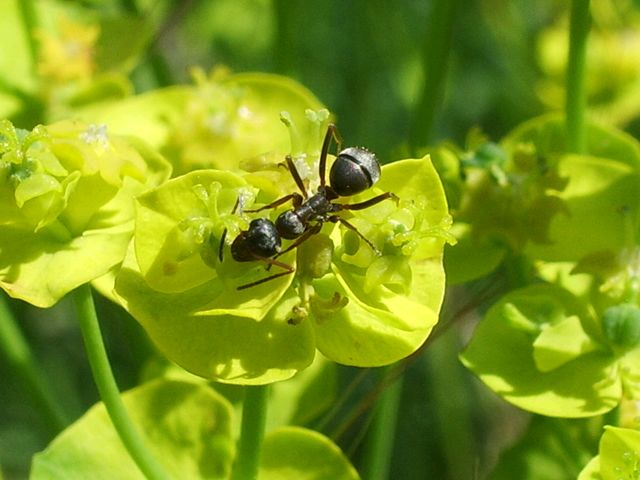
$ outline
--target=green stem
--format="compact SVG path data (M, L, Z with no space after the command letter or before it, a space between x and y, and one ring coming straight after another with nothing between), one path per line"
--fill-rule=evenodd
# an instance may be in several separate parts
M150 479L169 479L168 475L155 459L149 450L143 438L133 424L127 412L121 397L107 357L93 300L90 286L85 284L74 291L72 294L87 354L97 388L111 420L122 442L132 458L146 477Z
M372 422L369 431L363 464L363 478L369 480L383 480L389 478L389 473L394 444L398 410L400 403L403 385L403 377L399 377L384 391L376 405ZM383 379L386 372L391 372L394 367L390 366L383 370Z
M566 89L567 93L566 104L566 115L568 143L569 151L576 153L586 153L586 138L585 115L587 102L586 95L586 51L588 34L590 29L591 21L589 10L589 0L572 0L569 36L569 48Z
M550 431L555 435L558 444L563 446L563 456L565 460L568 474L573 475L581 471L584 466L590 460L590 456L585 449L580 447L579 443L568 427L569 423L567 419L557 418L546 418L546 423Z
M457 356L460 349L460 344L457 329L451 328L425 350L425 360L430 382L437 387L433 388L433 398L432 413L436 421L434 435L441 440L440 445L441 452L445 460L450 478L473 478L473 462L474 454L477 450L472 433L473 429L470 412L468 383L465 370L459 362Z
M267 408L268 392L268 386L264 385L262 386L249 386L245 387L245 397L243 406L241 432L237 454L232 475L232 480L253 480L257 478L259 466L261 448L265 429Z
M433 0L429 25L427 29L423 54L423 66L424 76L423 87L415 114L414 123L411 135L411 145L414 152L417 148L427 145L433 140L435 119L441 104L443 103L445 82L448 69L448 62L451 50L451 44L453 28L458 0Z
M40 409L52 433L57 434L71 422L70 416L65 412L56 399L46 376L40 368L25 339L8 304L6 297L3 294L0 298L0 349L6 358L8 363Z
M18 4L28 42L29 42L29 48L32 59L32 64L34 71L39 58L39 48L38 43L34 34L38 27L39 23L34 0L20 0Z
M274 0L272 3L272 13L275 23L274 44L272 49L273 55L273 62L275 71L282 74L293 75L295 70L296 49L298 45L295 41L297 37L297 30L296 21L300 2L291 2L291 0Z

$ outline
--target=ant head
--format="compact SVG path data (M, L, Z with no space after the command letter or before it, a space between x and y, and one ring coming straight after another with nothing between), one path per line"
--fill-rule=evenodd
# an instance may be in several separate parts
M339 153L331 168L329 177L331 187L339 196L346 197L362 192L373 186L379 180L381 173L380 166L375 155L364 148L356 147L351 147L343 150Z

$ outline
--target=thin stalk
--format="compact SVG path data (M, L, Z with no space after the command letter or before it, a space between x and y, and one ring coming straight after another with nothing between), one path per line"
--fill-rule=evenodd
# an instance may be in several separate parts
M273 55L273 63L275 71L284 74L293 74L295 69L295 61L296 57L295 52L297 45L295 41L297 33L296 24L296 12L299 2L292 2L289 0L276 0L272 1L273 16L275 23L274 44L272 49Z
M433 140L435 119L444 98L444 88L448 70L448 66L451 49L452 34L458 0L435 0L431 3L432 9L423 47L423 64L424 78L422 91L416 108L411 136L411 146L414 151L418 148L427 145Z
M249 386L245 387L245 395L242 414L241 432L237 454L232 474L232 480L254 480L257 478L260 459L261 448L265 430L267 409L268 391L268 386L263 385L261 386Z
M567 474L573 475L581 471L584 466L590 460L590 456L584 448L580 448L579 442L577 442L575 437L571 432L569 428L569 424L566 419L556 418L547 418L546 423L550 431L554 434L558 444L563 446L563 454L566 464Z
M38 43L34 34L39 24L34 0L20 0L18 4L24 27L26 33L33 66L37 65L39 54L39 48Z
M0 295L0 349L10 366L38 406L51 432L55 435L65 428L70 423L71 418L56 399L46 376L39 365L20 329L4 295Z
M148 479L157 480L170 478L148 449L145 441L130 419L121 397L109 363L94 305L90 286L86 284L73 291L72 295L85 345L87 354L97 388L111 420L120 438L128 452L141 471Z
M585 153L587 142L585 117L587 104L586 91L586 59L587 39L591 24L591 19L589 9L589 0L572 0L569 35L569 48L566 85L567 96L566 101L566 123L569 151L576 153Z
M391 463L397 423L398 408L400 403L403 385L403 377L401 376L391 383L381 396L376 405L373 418L369 430L363 464L363 478L367 480L384 480L388 478ZM392 366L383 370L383 377L387 371L396 367Z
M470 415L468 398L469 394L465 371L457 358L460 347L457 329L450 329L435 342L425 351L424 359L429 377L428 381L435 386L432 391L433 402L432 411L436 424L436 438L441 439L441 452L445 460L450 478L473 478L473 465L472 460L477 449L472 435L473 427Z

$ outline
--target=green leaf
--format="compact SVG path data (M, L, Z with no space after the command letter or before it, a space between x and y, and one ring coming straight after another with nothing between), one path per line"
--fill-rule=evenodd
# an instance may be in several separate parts
M95 60L97 69L101 72L118 69L127 71L134 67L138 56L143 53L144 49L152 38L153 31L148 18L125 15L121 12L118 16L102 18L100 24L100 35L96 44Z
M574 359L601 348L584 330L578 316L568 316L543 328L540 334L538 335L533 344L534 349L533 353L536 366L541 372L548 372L561 366Z
M249 218L242 212L254 202L267 204L295 188L288 172L261 171L243 176L215 170L196 171L174 179L139 197L134 246L116 281L116 291L127 308L169 358L193 373L223 382L246 384L267 383L288 378L311 362L316 347L331 360L350 365L371 366L389 364L416 351L436 323L444 291L442 252L450 222L442 185L428 158L401 161L384 166L380 188L350 200L360 202L382 191L393 191L400 199L397 207L391 199L354 213L352 220L364 237L379 245L384 255L376 259L369 247L359 248L360 237L356 235L354 247L349 246L352 229L327 227L333 229L333 242L340 247L332 250L328 237L322 234L278 259L298 270L294 273L240 291L236 288L266 277L264 262L237 262L221 243L224 230L228 244L247 228ZM325 274L329 267L328 256L334 251L332 272ZM298 148L317 148L303 145L302 136ZM291 129L297 130L287 117Z
M366 246L349 255L346 237L342 242L345 246L336 250L333 273L313 282L313 286L318 297L312 307L318 349L329 358L343 364L359 366L378 366L392 363L413 353L424 341L437 321L444 292L443 247L447 237L449 217L442 185L429 158L402 160L384 166L378 187L382 191L391 191L400 198L399 208L393 209L393 202L387 201L357 213L359 217L367 221L370 231L361 229L361 233L375 243L379 234L386 244L383 257L375 259ZM335 231L333 238L339 240L339 231ZM345 299L346 304L338 305L340 299ZM379 270L380 261L386 261ZM344 235L351 233L345 229Z
M197 77L198 85L191 87L171 87L128 98L122 101L96 104L82 109L76 114L86 121L106 124L115 132L140 136L163 153L174 163L176 175L200 168L237 169L243 160L260 162L259 156L276 152L281 155L290 151L290 134L278 118L282 110L290 112L294 122L305 127L301 135L307 135L305 113L307 109L317 110L323 106L306 88L289 78L270 74L249 73L226 76L215 72L211 78L205 78L201 73Z
M34 74L35 69L34 60L30 50L29 37L30 33L25 30L20 11L19 4L22 0L7 0L0 3L0 44L5 45L11 45L11 48L4 48L3 53L0 57L0 118L7 118L17 113L25 107L25 94L32 94L36 88L36 78Z
M231 430L231 407L225 399L205 385L175 381L154 381L133 389L123 395L124 402L133 420L145 436L149 447L157 459L174 478L223 479L228 478L235 448ZM45 450L34 457L30 479L34 480L55 479L143 479L143 476L127 453L110 421L103 404L98 404L56 438Z
M568 185L557 194L566 211L552 216L547 243L528 243L527 253L534 258L550 261L576 261L589 254L607 250L617 251L628 244L629 221L640 214L640 204L637 200L637 193L640 188L640 146L634 138L614 128L591 124L587 126L587 150L585 155L566 154L565 121L556 115L537 118L523 124L502 141L505 148L513 152L533 149L537 158L549 165L556 165L559 177L568 179Z
M603 478L600 474L600 462L599 456L596 456L585 466L578 476L577 480L603 480Z
M565 203L568 213L554 216L549 227L549 245L531 244L527 250L528 254L547 261L575 261L589 254L605 250L619 250L628 244L629 219L634 218L640 211L640 205L637 200L637 193L640 189L640 176L637 168L616 160L585 156L565 155L559 165L560 174L569 178L569 182L565 190L558 195Z
M17 174L12 178L0 180L0 197L3 207L0 217L0 285L9 295L42 307L51 306L69 291L104 274L122 261L133 232L134 196L167 178L170 172L169 164L139 141L109 135L99 127L70 122L61 122L47 127L38 127L24 138L23 145L15 138L15 146L0 158L0 166L10 163ZM25 160L17 164L10 160L14 154Z
M622 382L615 365L616 357L606 348L596 350L585 338L586 332L579 333L576 340L575 335L579 327L574 318L580 319L581 324L593 322L580 301L564 290L551 285L534 285L508 294L489 310L477 329L471 341L461 356L463 363L475 373L488 387L508 401L523 409L544 415L573 418L592 416L609 411L619 403L622 393Z
M314 431L296 427L284 427L268 433L265 437L262 452L258 480L288 480L292 479L307 480L356 480L360 478L357 472L337 446L326 437Z
M592 455L591 449L584 445L584 438L591 434L592 426L588 421L566 420L536 416L532 417L525 432L515 444L502 453L495 468L488 477L491 480L538 480L561 479L575 479L585 461Z
M547 159L566 154L566 129L563 116L552 114L535 118L523 123L515 129L501 142L504 147L512 151L517 149L518 145L531 144L535 146L539 156ZM636 170L640 167L640 147L635 139L621 130L611 127L590 122L587 126L587 155L600 158L610 159L630 166Z
M160 148L166 143L170 130L171 125L181 121L186 103L193 96L193 88L183 86L173 86L155 90L117 101L111 100L84 106L75 110L75 115L84 121L108 125L109 130L121 134L137 136L156 149Z
M282 285L274 281L247 291L237 292L234 286L226 287L218 277L178 293L163 293L151 288L141 274L131 248L116 281L116 291L127 310L140 322L160 350L170 359L194 374L226 383L245 384L264 384L288 378L311 363L316 352L310 322L294 325L289 323L291 312L298 302L292 291L282 294ZM285 289L290 279L282 281Z
M637 478L640 471L640 431L631 429L610 426L606 426L600 444L600 474L603 480L616 480L620 478Z
M201 253L203 249L208 248L212 257L217 257L223 230L226 226L220 218L226 213L229 217L236 199L251 188L242 178L229 172L213 171L198 171L172 180L140 196L137 203L135 243L136 259L142 273L151 287L163 292L179 292L201 284L216 277L215 258L205 263Z
M471 225L457 221L452 227L451 232L459 241L453 246L445 247L444 261L447 283L453 285L463 283L487 275L496 269L503 260L508 248L494 239L479 237L471 234Z

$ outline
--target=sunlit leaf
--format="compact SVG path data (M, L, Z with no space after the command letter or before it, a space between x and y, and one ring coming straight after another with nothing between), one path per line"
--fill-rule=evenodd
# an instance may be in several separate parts
M607 412L619 403L622 393L622 380L615 372L615 357L605 348L596 349L591 345L584 346L585 335L584 330L579 336L582 340L575 344L575 331L578 326L573 318L589 323L587 311L574 296L559 288L549 285L534 285L508 294L488 311L461 357L463 363L494 391L505 399L523 409L548 416L569 417L587 417ZM552 328L541 337L542 331ZM565 324L572 328L562 328ZM566 345L562 351L563 340Z
M296 427L284 427L269 433L265 437L258 476L258 480L289 480L293 478L303 480L358 480L360 477L348 460L336 445L323 435L314 431Z
M150 451L167 472L175 478L222 479L228 478L235 448L231 428L231 408L227 401L205 385L174 381L155 381L143 385L123 395L123 400L132 419L143 434ZM107 414L103 404L98 404L62 433L41 453L34 457L30 479L34 480L49 479L141 479L145 478L126 451Z

